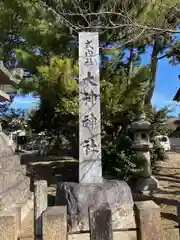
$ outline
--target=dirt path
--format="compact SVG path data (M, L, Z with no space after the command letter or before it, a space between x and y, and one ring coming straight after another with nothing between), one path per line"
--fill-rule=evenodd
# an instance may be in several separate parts
M160 205L161 209L162 223L164 228L173 228L173 226L178 225L177 210L178 201L180 201L180 153L169 153L169 160L159 162L157 165L157 170L154 174L154 175L158 180L160 185L160 189L152 195L155 197L156 202ZM179 240L179 229L167 229L165 232L165 239L170 240L174 240L178 239Z
M159 162L157 165L157 171L155 171L154 176L159 180L160 188L161 188L155 195L159 197L167 199L171 203L172 200L172 205L175 201L173 200L180 200L180 153L169 153L169 160Z

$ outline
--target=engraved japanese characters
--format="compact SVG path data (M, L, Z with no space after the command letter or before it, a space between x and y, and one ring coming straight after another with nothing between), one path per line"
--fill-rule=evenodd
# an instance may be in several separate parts
M98 33L94 32L80 32L79 35L79 181L83 183L101 183L102 181L101 151L101 130L100 107L100 91L99 68L99 44Z

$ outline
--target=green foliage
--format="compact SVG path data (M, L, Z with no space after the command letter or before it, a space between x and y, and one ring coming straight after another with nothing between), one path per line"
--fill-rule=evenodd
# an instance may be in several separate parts
M131 146L132 141L127 136L127 131L129 124L137 118L137 113L144 109L143 100L147 78L149 73L148 67L138 67L134 69L130 85L126 83L127 75L125 66L115 66L115 60L107 64L106 68L101 68L101 98L102 134L103 169L108 174L129 180L138 176L137 170L140 166L140 163L136 157L135 152L132 151ZM56 57L51 59L50 65L42 66L38 67L39 77L41 78L41 82L36 90L41 97L40 108L34 113L30 123L32 128L36 129L36 131L45 131L50 132L55 135L59 135L59 139L66 139L65 142L67 142L72 150L72 155L77 158L78 156L78 103L78 94L77 83L74 79L77 77L78 71L77 65L69 59L60 59ZM147 115L152 125L152 129L151 136L167 132L162 124L166 120L167 114L167 109L156 111L148 108ZM156 151L152 156L154 162L159 156Z
M180 40L178 37L176 40L175 38L173 45L171 49L167 51L166 56L167 54L167 58L168 58L170 63L176 65L180 63Z
M105 174L107 175L114 176L114 177L128 181L135 177L135 176L138 177L138 170L140 166L139 164L140 164L137 158L135 152L131 149L132 141L128 136L123 134L119 134L115 139L106 146L103 145L102 151L103 163L103 169Z
M168 110L164 109L157 111L148 107L144 108L143 98L146 92L146 83L148 78L149 70L148 66L134 68L130 84L127 83L127 77L126 65L122 64L117 65L117 59L107 63L106 68L101 67L101 106L102 128L102 141L103 165L104 173L128 180L133 179L139 176L138 170L140 167L140 163L137 158L135 152L132 151L131 146L132 142L128 136L128 128L131 123L136 120L137 116L145 110L148 118L152 124L151 137L167 132L162 122L166 121ZM39 84L35 90L41 97L39 109L32 114L30 122L31 127L37 131L46 131L58 137L59 145L64 140L71 150L73 157L78 158L78 87L75 79L78 75L78 68L76 63L67 58L52 57L49 65L38 66L38 70ZM152 155L153 163L157 160L159 148Z
M61 1L27 0L7 0L1 3L0 23L1 35L1 55L6 64L11 67L15 65L23 68L27 74L22 80L20 85L23 93L32 92L40 97L39 109L31 114L30 126L37 131L45 131L56 136L63 141L69 144L73 155L78 159L78 86L77 81L78 77L77 48L77 29L79 25L87 31L89 22L94 24L91 30L96 30L96 25L109 26L113 23L123 25L130 21L119 13L106 16L100 13L106 11L127 14L133 23L141 26L142 24L154 27L166 28L177 26L177 19L172 19L173 13L172 9L179 1L175 0L153 1L114 1L110 0L92 1L88 4L84 1L75 2L71 0ZM152 125L151 137L166 132L162 123L167 112L153 111L150 107L150 102L155 84L155 79L159 54L163 52L174 40L171 35L163 32L157 36L153 31L149 34L139 34L142 29L134 27L121 27L121 29L114 27L100 33L100 41L108 45L108 41L122 43L122 48L108 50L100 49L102 59L101 74L101 98L102 132L103 168L111 174L127 180L133 177L132 169L138 168L138 162L134 153L131 149L131 140L126 137L129 124L136 119L138 115L145 111ZM153 50L150 64L140 68L141 55L149 45L153 45ZM173 55L177 57L179 52L172 48L168 53L169 59ZM107 61L106 53L114 55L113 61ZM84 17L82 13L88 12L90 16ZM133 53L127 57L127 50ZM148 103L146 106L146 96L148 96ZM92 16L93 11L98 14Z
M153 108L149 111L147 111L148 120L151 122L151 130L150 134L151 138L154 138L154 136L159 135L164 135L169 134L169 130L167 125L168 115L170 112L169 108L167 107L165 107L159 110L153 109Z

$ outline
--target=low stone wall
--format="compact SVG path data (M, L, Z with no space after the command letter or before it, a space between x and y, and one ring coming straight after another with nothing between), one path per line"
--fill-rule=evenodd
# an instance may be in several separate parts
M133 204L134 206L133 216L135 224L133 223L127 225L115 226L113 223L113 211L112 207L107 203L100 204L96 205L90 205L88 208L88 228L80 231L68 231L68 216L69 212L66 204L59 206L47 207L47 182L43 180L35 181L35 209L34 207L35 232L34 234L37 239L50 240L60 239L63 240L90 240L101 239L116 240L120 239L133 240L163 240L163 230L161 225L161 221L160 208L155 202L151 201L146 201L136 202ZM119 216L119 221L124 221L120 214Z
M59 206L49 207L43 212L42 221L42 236L44 240L53 240L57 239L66 240L90 240L101 239L116 240L120 239L133 240L163 240L163 233L161 223L160 208L152 201L147 201L143 202L135 202L135 211L136 227L133 226L130 228L113 229L112 224L112 217L111 208L105 205L101 206L97 206L89 209L89 225L90 230L82 232L67 232L67 210L66 206Z
M20 156L13 154L13 151L4 151L0 158L0 239L5 239L3 240L9 239L16 240L19 232L21 224L24 219L27 215L29 211L33 208L33 194L30 190L30 178L26 176L26 165L21 165L20 160Z
M0 209L2 210L6 210L10 209L16 205L18 203L25 200L30 194L29 185L30 187L30 180L26 175L26 166L21 165L20 162L20 157L17 155L11 155L13 156L9 156L0 158Z

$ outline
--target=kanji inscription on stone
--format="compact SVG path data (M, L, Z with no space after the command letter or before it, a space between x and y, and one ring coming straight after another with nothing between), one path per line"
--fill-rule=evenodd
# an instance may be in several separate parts
M100 107L100 90L99 67L99 37L97 32L80 32L79 35L79 182L84 183L102 183L102 175L101 152L101 130Z
M99 96L91 90L92 91L88 92L85 91L81 93L82 95L82 100L84 101L85 105L88 105L89 104L91 108L95 103L96 105Z
M94 130L94 128L95 128L97 123L97 119L94 115L94 113L89 113L85 115L84 114L84 119L82 120L83 124L83 127L86 127L90 129Z

